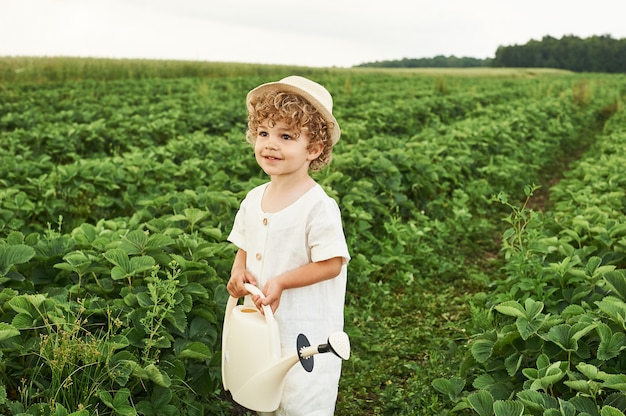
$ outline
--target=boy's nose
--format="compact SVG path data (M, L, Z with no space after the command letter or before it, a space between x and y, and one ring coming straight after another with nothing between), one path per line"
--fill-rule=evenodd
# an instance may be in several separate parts
M268 148L277 148L279 143L280 137L277 135L272 135L270 134L266 143L265 147Z

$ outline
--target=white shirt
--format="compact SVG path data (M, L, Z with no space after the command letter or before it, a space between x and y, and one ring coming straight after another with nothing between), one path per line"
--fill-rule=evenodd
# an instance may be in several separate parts
M350 258L343 230L340 211L335 201L317 184L291 205L275 213L264 213L261 207L261 201L268 182L251 190L241 204L228 240L246 252L246 268L257 280L258 286L262 290L264 283L278 275L309 263L340 257L344 259L340 274L334 278L300 288L284 290L281 296L280 304L274 316L277 321L281 340L282 356L296 354L296 339L299 333L306 335L312 345L326 343L329 335L343 329L343 312L346 288L347 264ZM282 401L276 415L333 415L342 360L331 353L314 355L314 370L309 374L297 363L288 374Z

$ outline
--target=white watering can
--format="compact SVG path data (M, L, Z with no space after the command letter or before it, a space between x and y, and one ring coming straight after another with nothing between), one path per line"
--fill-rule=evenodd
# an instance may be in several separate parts
M289 370L299 361L307 372L313 371L313 354L331 352L345 360L349 359L350 353L349 337L343 332L333 333L328 339L328 343L312 347L305 335L299 333L295 353L284 357L280 357L281 351L278 327L270 307L264 305L262 314L251 301L237 306L238 298L230 297L226 306L222 337L222 376L224 389L231 392L234 401L251 410L263 412L271 412L277 409L281 399L285 377ZM264 298L263 294L256 286L246 283L245 288L252 295L258 295Z

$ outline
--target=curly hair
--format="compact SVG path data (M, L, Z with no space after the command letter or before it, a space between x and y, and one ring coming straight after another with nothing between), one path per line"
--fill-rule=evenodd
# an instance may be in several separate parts
M309 140L309 150L318 143L323 143L322 153L310 163L309 169L313 171L319 171L330 163L333 146L329 131L331 127L313 105L299 95L281 92L270 92L259 99L250 101L248 115L248 129L246 133L246 138L249 143L254 144L258 133L259 126L266 122L271 126L281 122L285 123L294 132L297 138L303 130L307 132Z

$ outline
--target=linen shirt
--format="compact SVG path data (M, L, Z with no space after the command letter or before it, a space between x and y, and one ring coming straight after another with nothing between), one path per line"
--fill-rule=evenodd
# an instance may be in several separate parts
M310 263L342 256L343 262L340 275L312 285L283 291L279 306L274 315L279 329L283 357L297 352L296 341L298 334L303 333L313 346L325 343L331 333L343 330L344 317L343 312L345 297L347 273L347 264L350 258L343 230L340 211L336 202L317 184L291 205L275 213L265 213L260 205L268 182L251 190L241 204L228 240L246 252L246 268L255 277L261 291L266 282L276 276ZM341 367L341 359L331 354L319 354L314 356L314 367L312 373L307 373L298 362L287 375L281 404L275 415L333 415Z

